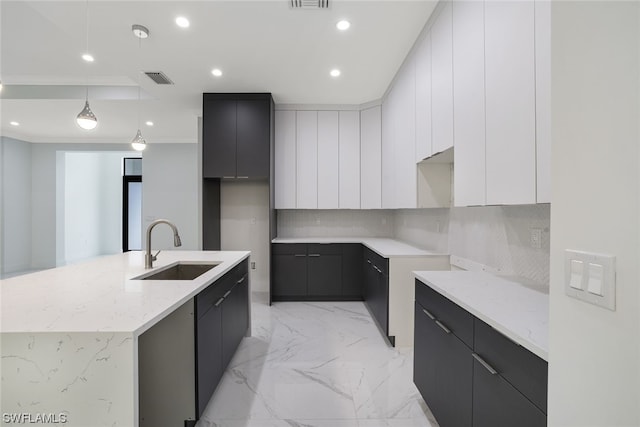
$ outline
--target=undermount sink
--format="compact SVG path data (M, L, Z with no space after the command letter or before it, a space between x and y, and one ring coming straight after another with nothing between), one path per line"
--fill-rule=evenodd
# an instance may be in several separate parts
M193 280L220 264L220 262L194 263L195 262L179 262L177 263L143 275L133 278L133 280L181 280L186 281Z

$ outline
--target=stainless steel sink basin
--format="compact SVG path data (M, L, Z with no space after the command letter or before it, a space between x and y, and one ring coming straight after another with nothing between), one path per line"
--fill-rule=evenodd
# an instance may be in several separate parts
M219 262L196 263L192 262L178 262L178 263L165 267L155 271L144 274L133 279L134 280L179 280L188 281L193 280L220 264Z

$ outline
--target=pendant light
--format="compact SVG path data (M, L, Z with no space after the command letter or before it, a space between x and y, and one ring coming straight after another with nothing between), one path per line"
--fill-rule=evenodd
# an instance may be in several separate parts
M140 69L138 72L138 89L137 112L137 116L138 128L137 132L135 136L131 142L133 149L137 151L143 151L146 147L146 142L141 133L140 126L140 75L142 71ZM139 38L139 53L141 50L141 39L149 37L149 30L145 27L141 25L136 24L132 26L132 30L135 36Z
M88 71L87 74L86 91L85 102L85 106L77 116L76 119L77 124L83 129L88 130L94 129L97 125L97 118L90 108L88 100ZM86 2L86 50L82 57L88 62L93 62L93 57L89 53L88 46L89 48L89 9L88 0ZM89 60L86 58L92 58Z

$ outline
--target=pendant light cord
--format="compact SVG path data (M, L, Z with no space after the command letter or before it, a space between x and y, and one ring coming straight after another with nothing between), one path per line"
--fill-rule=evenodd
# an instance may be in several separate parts
M85 30L85 34L86 38L85 39L86 43L85 48L85 54L89 54L89 0L86 0L85 17L86 26ZM86 76L86 94L85 101L88 102L88 94L89 80L88 71L87 69Z
M139 38L139 60L138 81L138 92L137 113L137 119L138 129L140 129L140 97L141 75L141 44L142 38Z

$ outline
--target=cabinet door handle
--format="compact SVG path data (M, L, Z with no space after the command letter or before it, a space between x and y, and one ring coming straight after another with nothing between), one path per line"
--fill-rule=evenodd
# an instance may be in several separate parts
M310 254L307 256L312 257L320 257L320 254Z
M248 176L237 176L238 179L247 179L250 177Z
M376 266L374 266L374 268L378 273L382 274L382 271Z
M477 360L481 365L489 371L491 375L495 375L499 373L488 363L481 357L477 354L476 353L472 353L473 358Z
M225 293L222 298L224 299L225 298L229 296L229 295L232 291L233 290L229 290L226 292Z
M246 275L244 276L235 283L238 284L238 285L242 283L243 283L246 278Z
M306 257L306 255L304 254L296 254L293 256L298 257Z
M235 178L235 176L223 176L223 179L231 179Z
M217 307L224 301L224 297L220 297L222 298L218 299L214 305L216 307Z
M423 308L422 310L424 313L425 314L432 320L436 320L435 316L427 310Z
M371 260L369 259L367 259L367 263L370 264L371 264Z
M438 320L435 320L435 322L445 333L450 334L451 332L451 330L446 327L443 323Z

